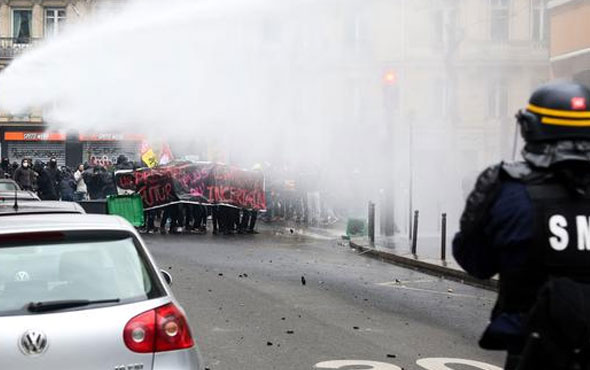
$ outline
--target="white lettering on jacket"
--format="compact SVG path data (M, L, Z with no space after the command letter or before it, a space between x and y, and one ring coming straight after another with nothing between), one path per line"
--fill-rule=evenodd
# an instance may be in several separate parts
M566 249L568 245L569 241L569 235L566 229L567 225L567 221L565 217L561 215L552 215L549 220L549 230L553 236L549 238L550 247L557 251L562 251Z
M586 250L590 250L590 217L584 216L577 216L576 219L577 232L578 242L578 250L582 251Z

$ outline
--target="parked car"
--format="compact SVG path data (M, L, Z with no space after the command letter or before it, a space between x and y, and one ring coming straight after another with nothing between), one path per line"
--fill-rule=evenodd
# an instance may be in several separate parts
M0 201L0 217L4 216L19 215L42 214L48 215L49 214L86 214L85 210L77 203L73 202L48 201L20 202L15 203L13 199L9 201Z
M34 192L25 190L0 190L0 203L14 203L16 196L18 202L35 201L40 201L41 199Z
M17 182L11 179L0 179L0 191L8 191L21 190L21 189Z
M46 369L124 370L131 369L202 369L202 361L183 310L168 287L169 275L157 269L139 234L128 222L116 216L67 214L37 215L3 215L0 224L0 334L0 357L3 369Z

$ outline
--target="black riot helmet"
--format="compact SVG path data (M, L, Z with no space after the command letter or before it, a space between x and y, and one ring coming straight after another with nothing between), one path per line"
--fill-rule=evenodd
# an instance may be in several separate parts
M521 127L522 136L526 142L550 142L562 140L576 140L581 139L590 140L590 90L582 84L571 82L554 82L542 86L533 92L526 110L521 110L516 116Z

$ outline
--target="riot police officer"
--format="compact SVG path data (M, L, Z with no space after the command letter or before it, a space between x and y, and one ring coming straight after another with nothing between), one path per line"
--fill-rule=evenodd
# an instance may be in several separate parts
M453 240L453 251L455 258L468 273L482 279L487 279L499 273L499 292L490 323L480 341L480 346L487 349L508 351L506 369L575 369L573 353L590 355L590 316L584 307L590 272L590 90L583 85L567 82L558 82L541 86L532 94L528 106L516 115L525 143L522 153L524 161L510 164L504 163L489 167L479 177L474 189L469 196L460 223L460 230ZM573 322L574 313L568 319L564 310L554 309L564 302L566 296L573 312L579 312L579 339L569 340L556 326L558 322ZM537 356L536 366L524 366L526 358ZM581 319L588 317L589 325Z

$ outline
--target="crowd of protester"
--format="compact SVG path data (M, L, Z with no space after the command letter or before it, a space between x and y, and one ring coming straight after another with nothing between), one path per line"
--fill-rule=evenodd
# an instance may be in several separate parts
M106 168L102 166L92 166L87 163L81 164L75 169L65 166L58 166L57 158L53 157L46 163L38 159L23 159L20 165L16 162L11 164L7 158L3 158L0 167L0 178L11 178L24 190L35 192L41 200L49 200L76 201L104 199L109 195L116 195L117 191L114 179L114 170L134 168L134 164L124 156L120 156L116 165L111 168Z
M23 159L20 165L16 163L11 164L7 158L3 159L0 165L0 178L11 178L24 190L35 192L41 200L81 201L92 200L103 200L108 196L117 194L114 175L115 170L136 169L136 164L128 160L125 156L121 155L114 166L108 168L98 165L81 164L74 170L66 166L58 166L57 159L52 156L46 164L40 160ZM214 235L247 234L256 234L255 227L259 212L223 205L185 204L172 204L161 208L145 211L145 227L140 230L147 233L160 232L164 234L169 233L173 234L185 232L205 234L209 226Z
M163 234L169 233L174 234L185 232L186 233L192 233L205 234L210 227L214 235L251 234L257 234L255 228L258 217L258 212L254 210L241 209L233 206L225 205L191 204L172 204L161 208L150 210L146 212L146 226L142 231L148 233L152 233L159 232ZM211 221L209 225L208 220Z
M43 200L81 201L92 200L103 200L108 196L117 194L114 172L118 170L134 169L139 167L122 154L113 166L107 167L85 163L74 169L64 166L58 166L56 158L50 158L46 164L40 160L22 159L21 164L11 163L5 157L0 164L0 178L13 178L23 190L33 191ZM222 235L256 233L255 227L259 212L223 205L192 204L173 204L145 212L145 227L140 230L147 233L206 233L209 228L215 235ZM318 192L308 192L286 188L280 185L275 184L268 186L266 194L267 210L260 216L263 222L290 221L315 226L324 226L335 222L339 219L332 208L327 206Z

